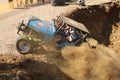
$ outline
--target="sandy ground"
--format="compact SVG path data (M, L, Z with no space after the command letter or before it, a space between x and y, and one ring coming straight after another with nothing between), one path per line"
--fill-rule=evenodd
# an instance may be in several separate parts
M28 10L23 12L19 14L14 15L5 19L2 19L0 22L0 27L1 25L0 31L1 35L0 33L0 43L1 41L0 49L0 53L4 53L4 54L8 53L9 55L9 51L13 53L17 53L13 51L15 51L15 50L14 46L16 38L17 38L17 33L16 35L17 30L16 28L18 24L19 23L24 19L29 18L29 16L34 15L38 17L43 20L49 20L49 21L57 14L61 13L61 9L63 12L63 7L55 7L57 8L52 7L49 5L43 5L41 6L40 6L28 9ZM10 49L11 46L11 51Z
M87 43L83 43L80 47L66 47L60 51L62 52L60 53L54 52L54 50L48 47L51 51L47 52L43 54L36 54L30 55L32 54L24 55L17 55L19 54L15 49L15 42L18 35L16 34L17 30L16 28L19 22L21 22L23 18L25 20L30 17L28 16L34 15L38 17L43 20L51 21L51 19L55 17L55 16L67 11L69 12L66 16L70 16L71 13L75 19L86 20L85 23L89 22L92 27L92 29L96 26L98 31L103 27L108 29L108 25L114 25L114 27L110 26L111 28L115 28L116 29L112 29L112 34L110 35L106 34L110 37L110 41L113 42L110 46L118 50L116 47L120 49L119 45L117 41L120 41L119 35L120 29L120 22L115 22L116 20L119 21L118 18L120 19L119 13L119 6L116 10L116 6L104 5L104 8L101 4L101 6L97 5L91 8L92 7L85 7L81 9L81 8L77 6L78 10L73 10L77 7L74 5L70 5L54 7L49 4L45 4L47 5L41 5L33 7L31 7L28 9L15 9L0 15L0 67L0 80L91 80L120 80L120 60L119 56L116 52L109 48L105 46L98 44L97 40L89 39L89 43L92 45L93 44L97 47L92 49L91 49L89 45ZM91 5L91 3L97 4L100 3L104 3L101 1L96 2L98 1L88 0L90 1L86 1L87 5ZM109 12L108 8L107 6L111 7L110 10L111 14L106 17L102 13L105 11ZM109 24L105 24L104 26L98 24L100 23L104 20L105 17L106 18L105 21ZM92 10L91 9L96 12L93 16L97 16L93 18L92 13L88 12ZM71 11L73 11L73 13L69 11L68 7L71 8L75 8ZM89 14L85 15L79 16L85 12L86 14L85 10ZM96 15L98 11L100 15L101 16ZM96 34L94 35L100 36L94 32L91 32ZM109 0L102 0L106 2ZM1 54L10 54L8 55L3 55ZM85 16L89 16L85 18L84 19ZM79 12L74 12L74 11L78 11ZM114 14L114 10L115 8L115 12ZM100 9L101 11L100 13L99 11ZM75 14L78 13L77 15Z
M0 54L18 54L15 49L15 43L17 36L16 31L17 33L17 29L16 28L18 24L19 23L24 19L30 18L28 17L32 15L39 17L37 18L39 18L43 20L45 20L49 21L57 15L58 15L68 10L65 9L70 6L74 6L76 5L72 5L62 6L54 7L49 4L44 4L46 5L41 5L33 7L31 7L28 9L21 9L13 10L11 11L0 15L0 27L1 25L0 32ZM93 1L89 0L90 1L86 1L87 6L88 5L91 5L91 3L97 4L98 3L103 3L103 0L98 1L98 0L97 1ZM108 2L110 0L104 0L104 2Z
M25 0L13 0L13 2L9 3L8 0L0 0L0 14L11 11L13 8L23 8L25 5ZM33 0L33 3L31 4L36 4L37 2L37 0ZM28 0L28 4L31 5L30 0ZM49 0L45 0L46 4L48 1ZM41 4L43 2L41 1L38 3Z

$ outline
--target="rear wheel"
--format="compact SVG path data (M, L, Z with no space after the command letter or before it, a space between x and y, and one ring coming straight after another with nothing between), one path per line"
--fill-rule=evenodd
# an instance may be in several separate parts
M22 54L26 54L32 52L33 52L33 48L35 47L34 44L34 42L30 40L28 40L28 39L24 37L21 37L17 39L16 44L16 48L18 52Z

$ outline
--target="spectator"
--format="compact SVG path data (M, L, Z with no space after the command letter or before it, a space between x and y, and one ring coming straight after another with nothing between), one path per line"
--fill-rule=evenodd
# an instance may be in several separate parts
M38 3L40 3L40 1L42 1L43 4L45 1L45 0L37 0Z
M84 6L85 6L85 0L78 0L79 5Z
M42 4L43 3L46 1L42 0Z
M10 9L11 8L14 8L14 5L13 0L8 0L9 4Z
M40 1L41 0L37 0L38 4Z
M20 1L16 0L17 7L19 7L19 2Z
M28 9L29 8L29 4L28 0L25 0L25 5Z
M33 0L30 0L30 4L32 5L33 4Z
M24 5L23 0L20 0L20 6L23 6Z
M17 6L18 7L22 7L24 4L23 0L16 0Z

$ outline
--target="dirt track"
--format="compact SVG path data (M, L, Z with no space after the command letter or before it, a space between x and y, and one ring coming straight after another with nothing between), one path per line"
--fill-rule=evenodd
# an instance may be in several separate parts
M2 80L6 79L11 80L40 80L90 80L88 79L97 80L119 80L120 78L119 76L120 72L120 67L119 60L120 62L119 55L116 53L119 53L119 41L120 24L119 19L120 9L118 5L117 7L113 4L113 6L110 2L108 5L104 4L103 4L99 6L98 5L94 6L86 7L81 8L81 7L75 5L58 7L53 7L47 4L48 5L43 5L35 7L33 7L19 14L11 16L1 20L0 22L0 26L2 26L0 29L1 34L0 35L0 44L1 42L0 49L0 53L3 54L10 54L10 56L1 56L0 61L0 79ZM81 22L81 18L84 24L85 24L92 34L91 33L90 37L95 39L98 40L98 44L96 44L97 49L90 49L88 45L86 43L82 44L82 46L77 48L75 47L68 47L62 50L62 51L61 55L54 52L51 52L44 54L28 55L24 56L18 55L14 56L11 54L19 54L15 51L14 44L17 36L16 32L16 25L24 18L26 18L31 15L35 15L41 18L41 19L50 21L56 15L60 14L62 12L66 12L67 16L68 16L80 22ZM108 30L107 34L104 35L98 30L102 31L103 29L103 33ZM108 43L104 40L109 40L109 45L106 44ZM107 47L99 45L103 44L107 46ZM109 31L109 25L112 30ZM90 20L87 24L86 20ZM114 14L114 10L118 12L117 13L115 12ZM84 11L86 11L86 14L84 14ZM104 8L106 6L107 10ZM107 24L104 24L104 20L105 22ZM104 36L108 36L109 37L104 37ZM102 2L97 2L100 3ZM106 27L107 29L104 28ZM109 47L111 48L106 48Z
M20 22L24 19L26 19L30 17L28 16L34 15L40 18L40 19L49 21L57 15L61 14L61 13L66 11L66 9L70 6L63 6L55 7L51 6L48 4L44 5L41 5L34 7L29 8L31 9L25 10L27 9L23 10L25 9L21 10L12 10L11 12L0 15L0 27L1 25L0 31L1 35L0 33L0 54L14 54L12 53L16 54L17 52L15 51L14 44L16 40L17 35L16 32L17 32L16 28L19 22ZM95 1L87 0L86 3L87 5L91 5L91 3L94 4L102 3L110 1L110 0L99 1ZM69 5L74 7L76 6L74 5Z
M0 35L0 45L1 43L0 48L0 53L3 54L8 54L15 53L15 54L18 52L15 52L14 44L17 37L17 33L16 35L17 30L16 28L19 22L20 23L23 19L27 19L32 15L34 15L38 17L43 20L49 20L49 21L57 14L61 13L65 7L55 7L55 8L47 4L48 5L42 5L35 7L33 7L27 10L22 12L19 14L13 15L9 17L10 16L6 16L11 14L3 15L1 15L7 17L7 18L0 20L0 26L1 26L0 30L1 34Z

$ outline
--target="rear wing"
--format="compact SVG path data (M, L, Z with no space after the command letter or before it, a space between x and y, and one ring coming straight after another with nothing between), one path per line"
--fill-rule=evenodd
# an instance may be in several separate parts
M74 20L64 16L60 16L60 17L63 21L64 22L69 25L76 28L88 33L90 33L86 27L84 26L85 25Z

